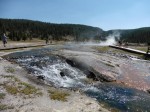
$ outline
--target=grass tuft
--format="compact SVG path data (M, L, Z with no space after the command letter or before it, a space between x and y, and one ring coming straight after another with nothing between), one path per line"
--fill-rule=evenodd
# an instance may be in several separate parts
M15 69L11 67L5 67L5 71L8 73L14 73L15 71Z
M25 86L23 87L25 88L21 90L21 94L22 93L26 95L28 95L32 94L37 93L38 89L37 89L33 86L24 82L22 82L18 84Z
M6 89L8 93L15 95L19 92L18 88L13 86L7 85L5 85L5 89Z
M11 78L12 79L16 82L20 82L20 80L14 76L12 75L3 75L4 78Z
M37 90L40 90L36 88L30 84L23 82L22 82L17 78L13 76L9 75L11 76L4 76L2 77L14 79L15 83L16 84L12 84L10 85L9 83L9 85L6 83L1 86L5 86L4 87L8 93L13 94L11 95L16 95L17 93L27 95L36 94L40 96L41 95L43 94L39 91Z
M67 96L71 95L68 93L56 90L48 90L49 95L52 100L65 101L67 101Z

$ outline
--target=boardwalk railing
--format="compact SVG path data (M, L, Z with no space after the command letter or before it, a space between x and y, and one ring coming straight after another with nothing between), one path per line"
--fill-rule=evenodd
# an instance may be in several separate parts
M144 55L146 57L150 57L150 48L149 46L147 52L142 51L130 48L128 48L121 46L115 46L111 45L108 47L110 47L123 50L129 52L133 53L138 54Z

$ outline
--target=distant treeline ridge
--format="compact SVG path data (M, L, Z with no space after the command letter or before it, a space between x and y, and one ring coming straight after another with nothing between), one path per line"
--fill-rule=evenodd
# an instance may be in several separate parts
M89 40L91 39L96 40L100 40L103 31L100 28L83 25L75 24L60 24L48 23L37 21L28 20L20 19L0 19L0 34L6 32L8 37L12 40L17 41L30 39L35 38L43 39L50 38L54 40L66 40L83 41ZM66 37L68 36L69 38Z
M60 24L48 23L44 22L36 21L21 19L0 19L0 33L1 35L5 32L10 39L16 41L25 40L34 38L45 39L49 38L53 40L74 41L86 41L97 40L95 41L105 40L108 35L113 34L113 32L117 32L120 33L120 40L124 41L122 42L139 43L150 43L150 27L138 28L139 29L121 30L115 30L103 31L101 28L84 25L76 24Z

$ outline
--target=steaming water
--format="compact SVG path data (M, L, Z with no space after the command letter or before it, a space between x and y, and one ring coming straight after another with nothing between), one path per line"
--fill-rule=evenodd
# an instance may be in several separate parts
M149 106L150 100L150 95L144 92L135 89L129 88L113 83L97 83L89 84L87 80L86 76L83 72L76 68L72 67L66 63L65 59L62 58L57 56L52 55L49 53L53 49L41 49L23 52L14 53L7 56L6 57L11 59L17 62L21 65L27 68L27 70L35 75L44 75L47 81L51 84L56 87L62 87L70 89L70 88L79 89L89 96L97 99L100 103L104 103L108 106L112 108L115 108L121 111L136 112L145 112L150 110L150 104ZM60 73L64 73L64 77L62 74Z
M101 47L102 46L115 45L117 43L114 37L107 37L109 38L105 41L100 42Z
M42 57L30 57L23 59L17 59L16 61L27 68L30 72L34 73L36 76L40 75L44 75L45 77L49 82L50 83L56 87L68 87L66 88L75 87L84 87L84 84L80 81L86 78L86 75L81 71L77 69L72 67L65 62L66 61L56 56L50 55L52 56L47 56L40 58ZM61 72L65 74L65 76L61 76Z

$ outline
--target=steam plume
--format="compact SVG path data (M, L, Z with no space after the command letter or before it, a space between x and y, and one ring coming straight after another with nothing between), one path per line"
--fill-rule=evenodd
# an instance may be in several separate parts
M117 41L115 41L120 39L120 32L118 31L112 31L114 32L105 38L108 40L104 41L101 41L100 44L102 46L114 45L117 44Z

